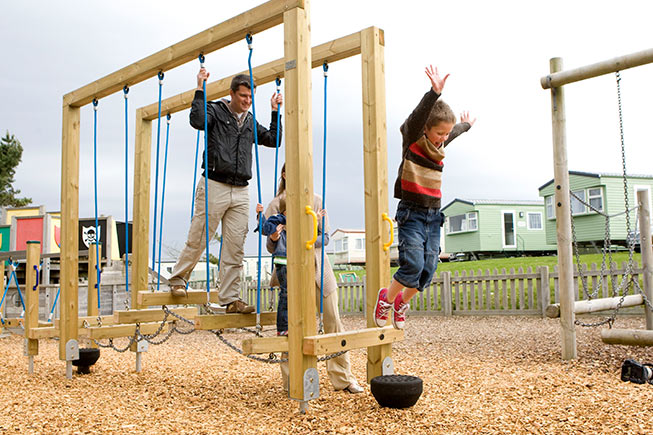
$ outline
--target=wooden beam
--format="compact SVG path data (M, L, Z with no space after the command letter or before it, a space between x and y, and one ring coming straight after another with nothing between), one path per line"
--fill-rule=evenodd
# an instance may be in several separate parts
M312 49L312 68L321 67L325 61L331 63L360 54L361 50L361 32L357 32L317 46ZM282 79L285 75L285 59L281 58L252 69L252 73L257 86L274 81L278 77ZM175 113L190 107L195 94L195 88L161 101L161 115ZM207 84L207 100L214 100L229 95L231 79L237 74L234 74ZM154 120L158 118L158 102L140 108L144 120ZM248 69L239 73L249 75Z
M124 325L114 325L98 327L93 327L87 328L89 338L96 340L110 338L131 337L134 335L137 325L135 324L128 324ZM140 323L140 332L143 334L152 334L156 332L161 325L160 321L152 323Z
M543 89L558 87L575 82L635 67L651 63L653 63L653 49L649 49L633 53L570 70L564 71L559 70L541 78L540 83Z
M164 305L199 305L207 303L207 292L203 290L188 290L186 297L173 297L169 291L162 292L144 291L138 291L138 307ZM210 291L210 302L219 303L219 295L217 291Z
M141 323L150 322L161 322L165 317L165 312L161 309L140 309L138 310L122 310L114 312L114 323L117 324ZM181 307L177 308L171 308L170 311L186 319L192 319L196 317L199 311L197 307ZM168 321L178 320L174 316L168 315Z
M603 342L609 344L631 345L638 346L653 346L653 331L647 330L632 330L611 328L613 329L601 329L601 337Z
M366 315L368 328L375 328L374 315L374 306L379 289L390 284L390 264L389 251L383 250L383 245L390 237L391 228L382 218L383 213L389 213L388 195L387 148L384 55L384 35L383 30L373 27L363 31L361 35L362 87L364 156L366 253ZM382 364L384 359L392 354L391 344L368 349L367 373L368 382L374 377L382 375Z
M38 354L39 345L38 340L29 338L29 332L31 329L38 328L39 306L39 295L40 293L38 283L39 274L38 270L40 249L41 245L39 241L27 241L27 260L26 260L24 297L25 309L24 321L25 335L27 340L26 345L26 355L32 356Z
M147 289L149 282L149 255L150 191L151 153L152 123L143 119L141 110L136 111L135 131L134 182L132 249L132 284L135 289ZM143 307L140 302L138 292L132 292L132 308L138 309Z
M602 298L589 300L576 301L574 304L574 314L586 314L615 309L619 306L623 308L637 306L643 304L643 297L640 295L628 295L621 302L621 297ZM555 318L560 317L560 304L550 304L546 310L546 316L550 318Z
M195 329L200 330L213 330L233 328L251 327L256 325L256 313L246 314L233 314L201 315L195 317ZM260 322L262 326L272 325L276 325L276 312L262 312L260 315Z
M288 306L289 354L289 397L304 402L304 375L309 368L316 368L316 358L302 354L303 337L316 335L315 306L315 261L313 248L306 250L306 241L311 239L313 234L313 222L311 217L306 214L305 207L313 204L313 165L311 79L311 50L308 5L307 0L304 9L294 9L284 13L285 98L285 126L287 197Z
M64 96L64 104L78 107L91 103L94 97L99 99L122 89L124 85L132 86L157 75L160 70L166 72L176 67L198 58L201 53L206 55L212 52L244 39L247 33L256 34L282 23L282 17L285 11L295 8L303 8L305 3L301 0L272 0L203 31L108 75L84 86Z
M60 317L61 321L59 351L60 360L66 360L66 345L70 339L77 340L78 336L77 320L78 316L78 255L79 177L80 108L63 105L62 161L61 198L61 225L60 308Z
M99 246L101 250L101 244L91 243L89 247L88 279L87 304L87 315L90 317L99 315L98 306L98 293L97 289L98 283L97 275L98 259L96 248ZM106 234L110 234L108 227Z
M98 316L78 316L78 328L82 328L86 326L98 326ZM110 325L114 324L114 315L107 315L105 316L100 316L101 321L103 325ZM59 330L60 323L60 319L54 319L54 327Z
M649 194L647 190L637 191L637 197L639 208L638 219L639 217L640 239L640 244L643 274L643 291L648 301L653 301L653 251L650 224L650 217ZM648 303L645 307L646 330L653 330L653 312Z
M335 353L340 351L385 345L389 345L394 342L403 340L405 331L396 329L392 326L388 326L383 328L371 328L327 334L305 337L303 350L304 354L311 355L322 355Z
M39 339L51 338L59 336L59 330L52 326L48 327L42 327L32 328L25 331L25 335L28 339L37 341L37 343Z
M288 352L288 336L280 336L278 337L262 337L246 339L242 341L242 350L245 355L258 354L264 354L284 352Z
M552 123L553 135L553 152L555 191L555 206L560 294L560 310L562 357L565 361L577 358L574 307L574 278L573 274L571 224L568 161L566 138L566 124L564 90L561 86L551 89ZM550 62L551 73L562 71L562 59L553 57Z

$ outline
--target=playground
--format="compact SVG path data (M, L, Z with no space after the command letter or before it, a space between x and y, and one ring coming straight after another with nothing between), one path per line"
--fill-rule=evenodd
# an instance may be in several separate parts
M312 402L310 414L297 414L295 405L282 390L278 365L251 361L223 347L212 333L203 330L185 337L175 335L148 358L148 363L140 374L129 369L134 356L106 351L90 375L68 380L61 376L56 355L58 342L51 340L43 342L34 375L26 374L21 338L14 336L2 339L0 377L4 380L0 396L4 411L0 414L0 433L31 432L101 433L127 432L132 433L192 432L197 433L478 433L650 433L653 429L649 406L653 393L650 386L619 381L619 369L624 358L646 359L646 349L602 344L598 329L578 328L579 359L568 361L560 360L560 329L557 319L514 317L435 317L412 317L403 342L395 344L395 361L401 372L419 375L424 381L424 393L416 405L404 411L378 407L367 386L364 394L354 395L332 391L323 363L317 364L321 379L320 398ZM364 379L366 358L364 350L351 351L352 369L356 377ZM621 317L618 326L643 329L642 317ZM351 316L343 319L348 330L364 327L364 318Z

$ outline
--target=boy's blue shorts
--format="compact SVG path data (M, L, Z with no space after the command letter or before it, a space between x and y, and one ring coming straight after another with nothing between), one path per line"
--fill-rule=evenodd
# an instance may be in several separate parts
M437 208L425 208L409 205L402 201L398 205L395 219L398 225L398 236L399 268L394 275L394 279L406 287L413 288L423 291L425 287L429 285L436 270L440 248L440 229L444 220L444 215Z

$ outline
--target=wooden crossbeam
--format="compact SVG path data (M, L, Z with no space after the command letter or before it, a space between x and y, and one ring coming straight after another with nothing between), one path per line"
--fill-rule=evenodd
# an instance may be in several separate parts
M203 31L140 60L78 89L64 96L63 103L67 105L79 107L89 103L95 98L101 98L121 90L124 85L132 86L149 78L156 76L160 70L166 72L178 66L198 58L199 53L207 54L244 39L247 33L255 34L282 23L284 12L298 7L304 8L304 0L272 0Z
M5 318L4 321L4 327L9 328L16 328L21 326L22 324L23 319L21 318Z
M84 331L88 331L88 338L97 340L101 339L125 337L131 337L134 335L137 324L126 324L124 325L113 325L98 327L91 327L84 330ZM156 322L152 323L140 323L140 332L143 334L151 334L157 331L160 326L160 322ZM80 329L80 336L82 332Z
M45 327L32 328L26 331L26 338L38 340L39 339L51 338L59 336L59 330L53 326Z
M288 352L288 336L280 336L278 337L261 337L246 339L242 341L242 350L245 355L256 354L265 354L283 352Z
M618 329L615 328L611 329L603 329L601 332L602 341L608 344L635 345L636 346L653 346L653 331L649 330L640 330Z
M151 322L162 322L165 316L165 312L161 309L152 309L128 310L122 310L114 312L114 323L117 324L140 323ZM193 319L199 312L197 307L180 307L178 308L172 308L169 310L186 319ZM177 320L174 316L168 315L168 321Z
M206 315L200 315L195 318L195 329L202 330L208 330L236 328L256 326L256 313L251 314L228 314ZM276 312L262 312L260 316L261 325L264 326L276 324Z
M312 48L312 68L320 67L325 62L331 63L359 54L361 50L361 32L357 32L350 35L336 39ZM278 77L283 79L285 72L285 59L281 58L252 69L252 74L258 86L274 81ZM174 113L189 108L194 98L195 88L161 101L161 113ZM229 95L230 85L233 75L206 84L207 100L212 100ZM157 120L159 107L158 102L140 108L140 115L146 120ZM248 75L248 70L240 73Z
M78 328L83 328L86 322L87 326L98 326L98 320L97 316L79 316L78 319ZM115 323L113 315L106 315L104 316L100 316L101 321L103 325L111 325ZM54 326L57 330L60 326L60 319L54 319Z
M641 294L625 296L622 302L621 297L600 298L588 300L576 301L574 303L574 314L585 314L615 309L619 306L623 308L641 305L644 303L642 295ZM552 318L560 317L560 303L548 305L545 311L547 317Z
M179 297L172 296L171 292L162 292L140 291L138 293L138 306L145 306L168 305L200 305L207 302L207 292L202 290L187 290L187 296ZM217 291L210 291L210 302L219 303L219 296Z
M371 328L335 333L304 337L303 346L303 351L305 355L318 355L329 354L341 351L383 345L390 344L404 339L404 331L396 329L391 326L381 328Z

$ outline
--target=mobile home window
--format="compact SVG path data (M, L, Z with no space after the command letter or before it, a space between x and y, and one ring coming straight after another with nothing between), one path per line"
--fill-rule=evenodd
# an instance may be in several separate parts
M348 237L343 237L342 242L342 250L344 251L348 251Z
M588 201L591 206L595 209L601 211L603 210L602 204L603 204L602 194L602 190L599 186L598 188L592 188L588 189Z
M356 239L355 244L357 250L361 250L364 249L364 243L365 239L364 238L362 239Z
M553 201L554 197L552 196L547 196L545 200L546 208L546 212L547 218L551 219L555 218L554 210L553 205Z
M527 213L527 223L528 227L526 227L530 230L541 230L542 228L542 214L538 212L531 212Z
M473 213L467 213L467 216L468 228L470 231L477 230L477 217L475 212L471 212Z
M476 231L478 226L477 225L477 217L476 212L471 212L465 214L457 215L448 217L448 233L455 233L469 231Z
M572 215L581 214L586 213L586 207L583 202L579 201L576 197L583 201L587 201L586 200L585 190L578 190L572 192L577 197L571 196L571 209Z
M337 252L341 252L343 251L342 246L342 241L343 240L339 239L335 241L335 251Z

